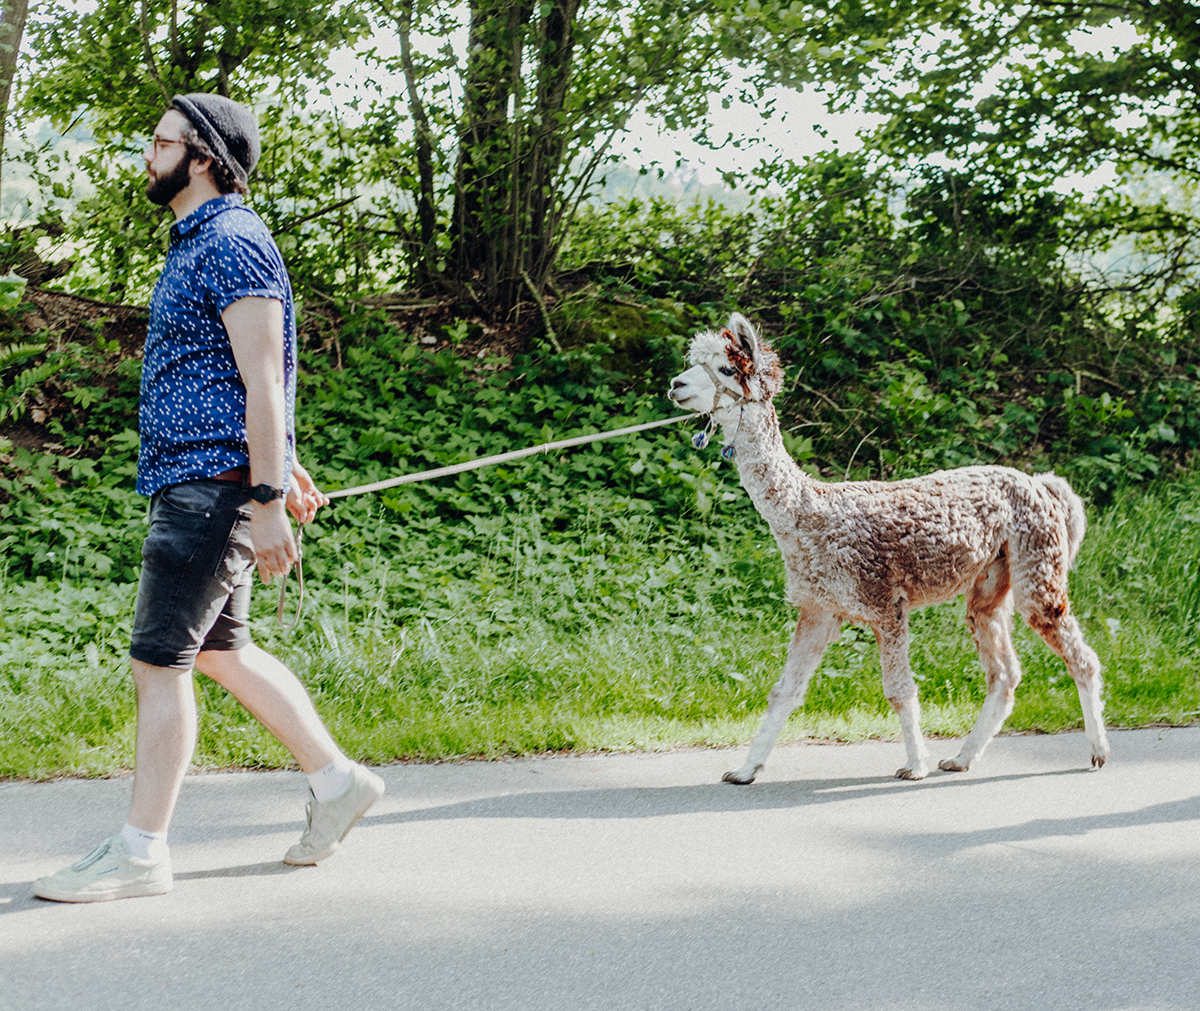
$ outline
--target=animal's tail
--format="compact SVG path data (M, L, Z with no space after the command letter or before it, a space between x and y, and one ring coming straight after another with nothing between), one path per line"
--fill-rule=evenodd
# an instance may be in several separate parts
M1068 564L1073 566L1086 530L1086 516L1083 501L1073 490L1065 479L1050 472L1034 476L1036 480L1040 481L1049 492L1067 508Z

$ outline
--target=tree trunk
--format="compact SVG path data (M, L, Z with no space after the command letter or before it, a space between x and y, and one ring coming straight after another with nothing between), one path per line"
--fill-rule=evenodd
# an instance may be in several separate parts
M0 0L0 176L2 176L2 158L6 134L5 129L19 52L28 12L29 0Z
M459 159L456 173L451 262L454 279L484 301L504 311L516 301L522 283L514 247L520 240L522 228L516 203L521 189L518 124L509 120L510 98L515 108L520 101L523 29L531 14L529 5L518 0L471 0L470 52L464 85L464 113L459 138Z
M557 180L565 150L565 133L562 120L571 75L574 40L573 29L581 0L555 0L543 21L540 51L538 113L539 125L531 138L528 175L529 223L529 242L527 270L539 291L552 268L558 245L558 225L562 218L560 203L562 196Z
M434 138L426 109L419 92L411 51L411 29L412 5L402 4L398 22L398 32L410 114L413 120L415 133L418 188L416 197L417 211L418 247L410 256L419 289L426 290L433 274L436 254L434 240L437 219L433 160Z

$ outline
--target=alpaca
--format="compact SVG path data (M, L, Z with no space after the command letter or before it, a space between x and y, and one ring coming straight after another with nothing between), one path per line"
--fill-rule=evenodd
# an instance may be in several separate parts
M810 478L785 451L772 401L784 381L779 358L744 317L735 313L724 330L697 334L689 347L689 369L673 380L668 396L681 407L708 415L710 433L719 423L725 436L724 457L735 456L741 483L777 538L787 573L787 600L801 612L782 675L769 694L768 712L742 767L723 776L728 783L750 784L763 766L788 717L801 702L826 646L837 640L844 622L870 626L880 650L884 694L900 720L908 762L895 773L899 779L920 780L927 775L929 755L921 734L917 688L908 661L908 612L966 594L966 616L987 680L987 697L959 756L938 763L944 771L967 771L980 757L1011 712L1022 669L1011 641L1014 608L1064 662L1077 687L1094 767L1101 768L1111 755L1102 718L1100 663L1085 642L1067 596L1068 571L1078 552L1086 527L1083 504L1065 480L1052 474L1031 476L1004 466L972 466L899 481L825 483ZM707 432L693 441L702 448Z

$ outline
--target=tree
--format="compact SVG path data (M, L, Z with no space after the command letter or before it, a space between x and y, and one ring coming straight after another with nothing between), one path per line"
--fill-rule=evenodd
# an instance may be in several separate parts
M846 3L712 0L467 0L371 0L377 42L392 34L397 55L364 54L402 84L361 93L352 110L308 111L304 124L279 110L282 103L301 108L328 73L325 57L366 30L359 5L325 2L303 7L297 0L142 0L134 7L104 0L92 15L64 12L34 24L41 69L24 91L24 107L66 123L83 114L96 135L113 143L152 119L167 95L181 90L215 90L245 99L276 96L263 121L305 137L259 183L255 196L268 221L291 232L299 249L330 251L324 268L305 262L305 276L315 284L370 283L458 295L505 315L527 292L540 299L577 210L603 177L613 140L638 107L719 146L706 132L709 100L727 91L735 61L751 69L751 100L773 84L829 86L835 108L856 102L892 117L869 141L877 163L918 172L914 192L925 187L934 155L947 162L957 205L1028 218L1053 180L1110 159L1127 180L1154 169L1200 184L1200 91L1198 7L1127 0L1099 7L992 0L979 7L960 0L855 0ZM1194 222L1187 206L1129 196L1128 189L1052 215L1056 231L1040 247L1136 235L1159 242L1158 283L1164 292L1191 269ZM1106 56L1076 45L1078 31L1126 20L1136 26L1138 43ZM751 172L728 146L728 178ZM139 188L124 180L131 207ZM97 158L94 175L114 171Z
M750 4L753 12L742 17L739 40L762 51L760 82L834 84L833 105L890 114L891 120L881 131L893 153L971 157L984 152L1044 173L1086 170L1109 158L1126 167L1144 164L1197 178L1200 172L1200 6L1171 0L1116 0L1098 5L1055 0L858 0L854 3Z
M528 290L539 296L578 205L592 190L608 158L611 141L643 101L674 125L689 125L703 132L708 98L728 81L719 8L709 0L618 2L614 0L470 0L466 8L468 44L461 58L447 45L428 57L414 54L413 34L447 35L457 26L455 6L433 3L393 6L389 0L377 0L377 8L395 32L400 44L399 68L406 83L403 113L386 97L374 103L370 118L388 134L375 178L397 183L409 199L394 212L398 229L412 253L413 276L421 285L455 289L504 313ZM411 147L405 147L400 124L411 121ZM410 160L390 157L402 149L417 163L413 174ZM446 87L446 74L456 77L457 88ZM446 241L435 241L439 225L445 230Z
M394 281L419 288L453 291L504 313L529 290L539 298L576 209L599 181L614 136L640 104L658 112L673 126L693 126L703 135L709 98L729 79L723 12L713 0L641 0L633 5L614 0L471 0L465 7L442 0L373 0L381 31L394 33L400 55L376 63L399 74L405 86L394 94L382 89L361 105L362 123L348 127L339 110L324 117L330 128L325 144L345 167L344 186L375 191L344 226L355 231L353 245L372 240L381 263L390 243L403 249L407 268ZM81 116L98 138L116 148L130 133L142 131L169 94L190 90L217 91L247 100L285 91L296 106L328 75L324 57L364 28L354 3L301 4L295 0L140 0L136 6L106 0L91 14L59 10L34 25L40 67L24 93L24 108L66 125ZM459 26L468 34L466 53L458 53L444 40Z
M0 0L0 156L3 154L12 85L15 76L18 58L28 13L28 0ZM0 175L2 175L2 156L0 158Z
M1066 174L1085 173L1107 163L1116 170L1116 183L1079 208L1074 220L1093 250L1107 241L1136 241L1145 255L1130 286L1157 285L1163 295L1194 272L1200 256L1195 244L1198 210L1193 196L1200 185L1200 6L1175 0L1115 0L1097 5L1055 0L857 0L851 3L750 4L741 20L740 45L761 50L759 84L820 82L830 86L831 106L885 113L891 118L867 140L880 159L905 169L935 161L952 166L965 179L990 177L984 187L1012 205L1018 192L1053 188Z

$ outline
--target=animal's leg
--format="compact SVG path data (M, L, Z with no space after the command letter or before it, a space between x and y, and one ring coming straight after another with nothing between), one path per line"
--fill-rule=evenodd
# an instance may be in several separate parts
M900 720L907 758L906 764L896 771L896 778L921 781L927 774L930 757L920 730L920 708L916 683L912 676L908 659L908 622L907 613L902 603L897 605L896 617L872 625L880 650L884 693Z
M1013 602L1011 593L1007 593L1001 602L990 611L979 612L972 606L975 602L969 593L967 620L971 627L982 665L987 677L987 695L976 721L957 758L942 760L938 768L947 771L965 771L977 761L1013 710L1015 690L1022 677L1020 662L1012 643L1012 624Z
M1077 621L1070 611L1069 603L1063 596L1061 604L1031 609L1026 618L1053 651L1063 659L1071 676L1075 682L1082 707L1085 733L1092 749L1092 765L1097 768L1102 767L1110 758L1110 749L1103 720L1102 685L1101 667L1097 655L1085 642Z
M765 762L788 718L802 701L809 681L817 667L825 647L839 637L841 625L840 617L831 613L805 608L788 649L787 658L782 676L769 693L767 715L750 748L746 763L738 770L725 773L723 781L738 784L750 784Z

